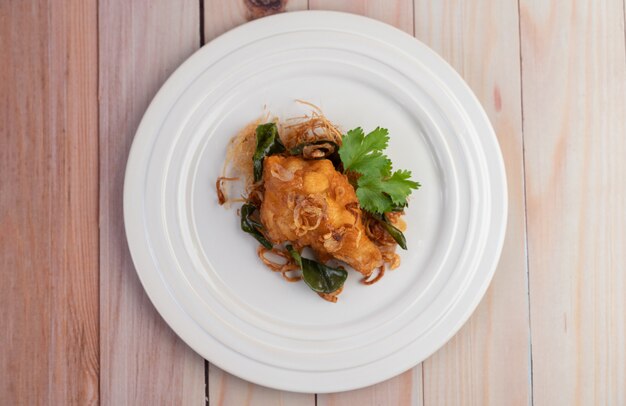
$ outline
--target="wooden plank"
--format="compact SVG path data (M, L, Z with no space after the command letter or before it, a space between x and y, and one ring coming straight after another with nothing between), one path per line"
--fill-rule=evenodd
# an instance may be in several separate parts
M98 162L97 59L97 2L77 0L51 3L42 1L0 1L0 48L3 62L0 66L0 236L0 322L3 331L0 335L0 404L96 404L98 400L98 198L97 172Z
M232 375L212 364L208 364L208 381L209 403L213 405L252 405L256 406L269 405L315 405L315 395L299 394L274 390L250 383ZM269 2L270 6L262 7L263 1L243 0L226 2L217 0L204 0L204 38L206 42L239 25L256 18L281 12L307 9L307 0L298 0Z
M271 406L278 405L297 406L302 405L307 406L311 406L315 405L315 395L303 394L276 390L254 384L241 379L226 372L211 364L209 365L209 402L210 406L221 406L238 405L245 406Z
M422 364L405 372L391 379L369 387L351 391L329 394L319 394L317 406L338 406L347 405L351 406L360 405L404 405L419 406L423 405L422 376Z
M309 0L309 9L328 10L348 12L366 16L379 20L403 30L408 33L413 34L414 29L413 24L414 19L413 10L413 0L355 0L347 1L325 0Z
M422 385L422 366L418 365L417 367L387 381L362 389L346 392L331 394L318 394L318 405L378 405L382 404L405 405L421 405L423 400ZM363 15L380 20L397 27L413 35L413 2L409 0L363 0L347 2L339 2L332 0L310 0L310 9L343 11Z
M160 317L150 302L137 277L128 250L123 225L122 194L125 166L130 145L139 122L152 97L173 70L198 48L200 42L199 5L197 0L174 2L164 0L148 1L101 0L99 9L100 113L100 154L101 281L101 402L106 405L137 404L205 404L204 361L181 341Z
M528 226L534 398L537 405L626 404L626 274L626 185L623 178L626 173L626 65L624 27L624 4L622 0L588 1L558 1L522 0L520 4L523 71L524 117L528 211Z
M307 10L307 0L275 0L271 1L263 0L241 0L231 1L209 0L204 0L204 35L207 42L214 38L231 29L248 21L268 15L288 11Z
M424 363L424 380L425 404L526 405L530 403L529 338L528 305L525 248L525 212L523 182L523 156L518 19L516 0L486 0L475 2L452 0L437 2L417 0L415 11L416 37L440 53L467 81L485 108L498 136L506 165L509 194L509 214L506 240L498 269L488 292L470 320L448 344Z

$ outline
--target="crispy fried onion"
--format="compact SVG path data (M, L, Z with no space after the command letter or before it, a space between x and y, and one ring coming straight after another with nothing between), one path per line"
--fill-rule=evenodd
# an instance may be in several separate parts
M262 181L253 184L249 186L246 190L246 194L247 196L246 201L253 204L259 208L264 199L264 184Z
M361 211L359 207L359 202L351 202L344 206L347 211L354 215L354 222L350 227L357 229L357 235L355 239L355 244L357 248L359 247L362 235L361 228L357 226L361 220Z
M377 220L368 215L364 219L364 227L366 235L378 246L392 246L396 245L395 240L384 229Z
M294 172L286 168L281 165L273 165L270 171L271 176L276 178L284 182L288 182L294 179Z
M345 224L340 227L331 230L327 233L321 236L320 240L328 253L334 253L340 250L343 246L346 236L351 232L356 235L355 242L356 247L358 248L362 236L362 232L357 223L360 221L360 211L358 208L358 202L346 204L345 208L352 213L355 219L352 224ZM356 210L353 205L353 204L356 206Z
M343 245L344 239L347 229L344 225L327 233L320 237L324 247L329 253L333 253L341 249Z
M294 230L297 236L303 236L309 231L314 230L320 226L322 220L326 214L327 205L326 201L322 195L316 195L312 194L305 197L299 196L295 196L295 205L293 210Z
M287 251L278 248L268 249L261 245L257 248L257 254L261 260L268 268L274 272L279 272L284 279L290 282L297 282L303 278L299 275L290 275L290 273L301 268L295 263L295 261ZM282 262L275 262L266 256L267 253L270 253L285 260Z
M389 270L393 270L399 267L401 260L399 255L395 252L396 246L388 245L390 246L380 246L379 251L381 252L382 258L385 263L389 265Z
M372 271L369 275L367 275L361 279L361 282L366 285L371 285L377 282L384 276L385 272L385 265L383 265L377 268L378 272L376 272L376 269ZM373 277L371 276L374 275Z
M340 288L333 292L329 293L319 293L318 291L318 295L325 300L335 303L337 302L338 298L337 296L342 292L343 288L343 286L340 287Z
M222 177L227 174L239 176L243 182L244 187L247 187L251 182L253 178L253 172L252 159L256 145L256 127L262 122L262 118L259 118L242 129L230 140L227 147L226 154L222 171Z
M310 115L306 115L287 119L283 129L286 130L280 132L282 140L286 147L290 149L302 143L309 143L324 140L332 141L338 145L342 144L342 132L325 117L320 108L311 103L297 99L297 102L308 106L313 109Z
M364 222L365 233L376 245L381 253L384 263L388 265L390 270L393 270L399 267L401 261L400 257L395 251L397 247L397 244L393 238L384 229L377 220L366 214ZM397 227L402 230L406 229L406 225L401 217L404 213L400 212L386 213L386 215L388 220Z
M222 205L228 201L232 202L237 201L246 201L243 199L239 199L229 200L226 194L223 189L224 185L224 182L229 181L236 181L240 179L237 177L227 177L219 176L216 181L216 186L218 201L219 204Z
M240 181L242 187L247 195L249 189L255 187L252 185L253 173L252 159L256 145L256 127L261 123L262 117L249 124L235 135L229 142L227 147L225 160L222 169L222 176L217 178L216 185L218 200L219 204L229 207L230 203L239 202L244 202L248 200L246 196L241 196L238 198L231 199L225 191L231 189L223 182L228 181Z
M335 149L335 145L328 143L322 143L320 144L310 144L303 147L302 154L305 159L316 159L323 158L333 153Z

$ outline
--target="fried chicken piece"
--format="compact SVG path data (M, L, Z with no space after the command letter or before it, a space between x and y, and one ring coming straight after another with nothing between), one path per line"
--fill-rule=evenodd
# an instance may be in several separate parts
M364 275L369 275L377 268L383 265L382 255L376 245L367 237L361 219L361 212L355 191L345 176L337 171L329 160L305 160L299 157L270 156L265 158L263 177L265 188L264 196L260 211L261 220L266 229L268 238L276 245L288 241L299 247L310 246L322 262L334 258L345 262Z

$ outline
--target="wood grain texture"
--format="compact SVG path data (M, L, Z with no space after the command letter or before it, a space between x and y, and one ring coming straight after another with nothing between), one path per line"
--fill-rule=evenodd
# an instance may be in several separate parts
M352 0L309 0L309 8L312 10L329 10L347 12L362 15L373 18L394 26L412 35L414 30L413 19L413 0Z
M275 0L271 1L255 0L233 0L229 1L211 0L204 0L204 29L205 41L209 41L214 38L231 29L248 21L268 15L290 11L307 10L307 0ZM266 7L261 6L264 3L268 3Z
M317 406L328 406L385 405L402 406L400 405L423 406L422 377L422 369L421 365L405 372L391 379L369 387L351 391L329 394L319 394Z
M217 405L240 405L244 406L283 405L296 405L313 406L315 402L315 395L284 392L267 388L247 382L222 370L213 364L209 364L208 371L209 404L212 406ZM205 41L207 42L227 31L250 20L275 13L307 9L307 0L276 1L276 7L265 9L260 8L256 9L250 8L250 2L246 0L239 0L226 2L217 0L204 0L204 27Z
M492 283L485 297L470 320L446 346L424 362L424 388L426 405L446 404L501 405L528 405L531 397L528 304L525 246L525 208L524 204L522 126L518 16L516 0L486 0L470 2L451 0L437 2L417 0L415 11L416 37L437 51L463 76L482 103L495 129L505 161L509 193L509 211L507 233L501 260Z
M0 108L0 281L0 404L96 404L98 400L98 191L97 179L98 157L97 58L96 1L33 2L3 1L0 6Z
M99 5L99 56L100 66L99 81L100 103L100 174L101 196L100 200L101 250L100 262L101 328L101 400L104 405L166 404L203 405L205 401L204 361L181 341L159 316L144 291L135 272L128 250L123 225L122 195L125 166L131 141L142 116L154 94L173 70L198 48L200 42L199 5L197 0L171 2L163 0L150 1L100 0Z
M296 393L276 390L254 384L241 379L226 372L210 364L209 375L209 406L228 406L232 405L243 406L272 406L276 405L287 406L313 406L316 404L314 395Z
M523 71L524 119L528 208L528 227L534 397L536 405L626 405L626 214L626 163L626 61L624 37L624 4L622 0L588 1L538 1L522 0L520 5Z
M353 391L331 394L318 394L318 405L330 406L353 405L421 405L423 400L422 379L422 368L421 364L411 370L379 384ZM409 0L390 1L382 0L341 1L327 0L310 0L309 9L344 11L363 15L380 20L397 27L413 35L413 2Z

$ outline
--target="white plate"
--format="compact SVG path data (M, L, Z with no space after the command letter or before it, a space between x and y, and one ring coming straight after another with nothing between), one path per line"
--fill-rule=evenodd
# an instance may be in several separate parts
M145 290L164 319L188 345L217 366L250 381L277 389L305 392L335 392L367 386L397 375L425 359L452 337L475 309L491 280L503 243L507 205L504 167L495 135L481 106L464 81L438 55L412 37L388 25L359 16L332 12L295 12L265 18L244 25L209 43L185 62L163 86L147 110L136 135L127 166L124 194L125 225L132 256ZM423 187L413 195L406 215L408 251L402 252L402 265L373 286L361 285L357 274L351 274L337 304L323 301L302 283L287 283L262 265L256 255L256 241L239 230L237 214L218 205L214 185L223 163L227 141L240 129L263 113L265 105L278 117L290 117L310 110L293 99L303 99L320 106L329 118L346 130L360 125L367 130L380 126L390 129L391 140L388 152L396 167L410 169Z

